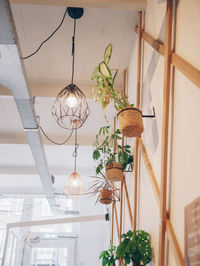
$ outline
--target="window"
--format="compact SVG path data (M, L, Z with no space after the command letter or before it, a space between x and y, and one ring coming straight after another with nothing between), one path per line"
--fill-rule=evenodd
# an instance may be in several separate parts
M24 200L20 198L2 198L4 199L0 199L0 212L8 213L7 214L8 216L15 215L21 215L23 210L23 202Z
M33 248L32 251L32 262L31 260L32 265L45 264L57 264L57 249L53 248Z

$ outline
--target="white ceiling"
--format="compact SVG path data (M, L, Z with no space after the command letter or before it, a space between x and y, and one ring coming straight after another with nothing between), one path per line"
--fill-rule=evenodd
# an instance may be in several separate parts
M133 44L135 36L134 31L137 19L137 12L130 11L126 11L98 9L85 9L83 17L77 21L75 65L75 83L80 86L91 86L90 77L93 70L103 58L104 49L110 41L113 45L113 55L111 63L111 67L125 70L128 66ZM47 42L35 56L25 60L25 66L27 73L30 89L36 86L46 88L56 86L63 87L71 81L71 43L73 31L73 20L67 15L65 20L62 26L56 34ZM24 5L13 4L12 7L13 14L23 56L30 54L38 48L39 44L51 34L59 24L65 11L65 7L61 7ZM122 88L122 77L120 75L116 85Z
M128 67L135 40L135 35L134 30L137 19L137 14L132 11L128 11L97 9L85 9L84 15L77 23L76 56L76 64L75 81L80 88L84 91L90 89L91 85L90 78L92 71L103 58L104 49L108 43L112 42L113 46L113 53L111 64L113 68L119 68L121 71L117 83L117 87L121 88L123 83L122 76L122 71ZM39 97L43 91L50 96L55 96L64 86L70 82L71 72L71 41L73 25L72 19L67 16L62 28L55 35L55 36L42 47L38 54L25 61L25 68L28 80L29 88L33 96L37 96L35 100L35 108L36 112L40 117L40 123L48 135L58 142L62 142L69 134L69 132L59 128L51 115L51 109L55 98L49 97ZM12 96L0 96L0 142L5 144L0 144L0 178L3 184L5 180L4 178L7 173L9 182L5 182L5 186L15 187L24 182L24 186L31 186L39 182L36 170L30 149L28 145L24 145L27 141L19 115L14 101ZM45 6L23 5L11 4L18 36L23 56L33 52L44 39L48 37L60 22L66 7ZM90 116L84 125L78 132L78 140L80 144L78 162L78 167L80 174L87 176L94 173L94 163L92 159L92 145L96 134L99 128L105 124L105 120L100 106L95 103L92 99L87 99L91 112ZM58 186L62 187L68 174L72 171L73 165L72 152L73 146L62 146L49 145L44 148L51 173L60 176L62 181L58 182ZM110 106L107 112L109 121L113 126L113 117L116 111ZM72 145L73 137L68 144ZM50 144L43 139L46 144Z

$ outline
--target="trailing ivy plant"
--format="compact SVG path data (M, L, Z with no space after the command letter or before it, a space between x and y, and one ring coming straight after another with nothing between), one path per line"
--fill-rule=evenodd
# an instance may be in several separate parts
M139 266L141 262L145 265L146 265L151 261L152 257L151 239L150 234L142 230L137 230L139 231L129 231L125 234L121 234L122 241L117 248L116 255L116 259L120 259L121 257L124 259L125 265L126 265L132 262L134 266Z
M133 161L133 157L131 151L131 146L126 144L123 148L120 144L117 143L122 139L122 136L120 130L118 129L114 132L110 132L110 126L105 126L100 128L98 134L96 135L95 148L94 152L93 153L93 159L97 161L98 165L96 169L96 174L97 174L101 173L104 168L108 165L114 162L119 162L122 166L122 170L126 169L127 165L130 165ZM114 151L114 147L115 145L116 149Z
M118 72L118 69L110 69L108 65L109 64L112 53L112 44L110 43L106 48L104 54L104 60L96 67L91 76L91 81L95 80L96 84L92 86L92 96L94 100L101 104L102 107L105 115L105 109L110 102L112 101L114 104L115 109L118 111L125 108L134 106L133 104L129 104L128 98L124 96L123 96L121 92L115 88L115 80L117 76Z
M100 253L99 259L102 259L102 266L113 266L117 265L114 263L116 262L115 255L116 247L112 245L107 249L109 250L105 250Z

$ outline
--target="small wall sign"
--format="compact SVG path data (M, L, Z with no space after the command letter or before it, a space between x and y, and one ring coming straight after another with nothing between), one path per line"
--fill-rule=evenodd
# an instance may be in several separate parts
M185 208L185 250L186 266L200 266L200 197L199 197L187 206Z

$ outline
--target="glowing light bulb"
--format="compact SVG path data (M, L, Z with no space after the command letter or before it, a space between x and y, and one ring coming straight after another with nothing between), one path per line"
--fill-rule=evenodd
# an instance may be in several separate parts
M84 187L83 182L80 176L77 172L73 172L68 178L68 179L64 188L64 192L69 196L78 196L82 194L84 190Z
M78 102L77 98L73 95L70 95L70 96L66 98L66 104L71 108L73 108L77 106Z

